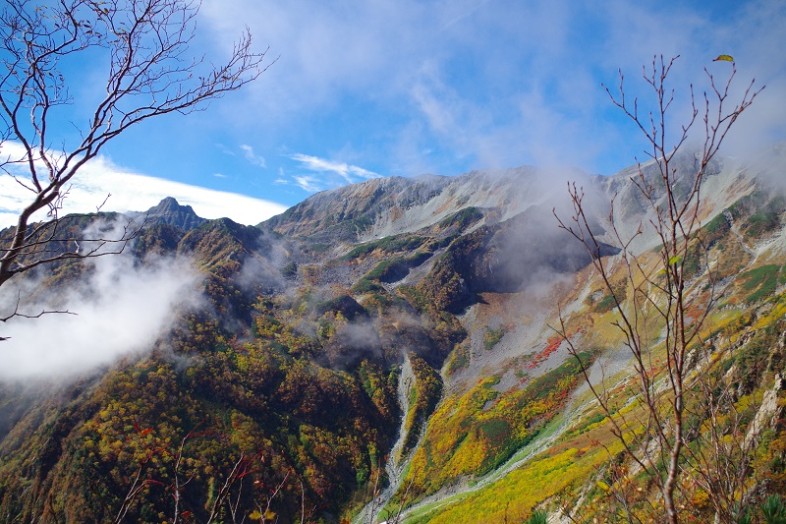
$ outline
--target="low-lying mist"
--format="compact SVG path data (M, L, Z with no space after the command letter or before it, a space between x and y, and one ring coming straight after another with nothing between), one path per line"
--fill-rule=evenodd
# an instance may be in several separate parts
M12 381L36 379L67 379L113 363L120 357L150 350L156 340L170 329L182 310L199 306L201 298L198 288L200 276L188 260L181 258L157 258L140 263L128 254L106 256L87 260L86 277L55 293L45 291L46 298L39 298L31 303L24 303L24 298L33 288L28 282L3 291L3 309L14 308L12 301L22 297L24 314L34 314L49 309L68 310L71 314L47 314L39 318L12 318L2 326L2 336L8 338L0 343L0 380Z

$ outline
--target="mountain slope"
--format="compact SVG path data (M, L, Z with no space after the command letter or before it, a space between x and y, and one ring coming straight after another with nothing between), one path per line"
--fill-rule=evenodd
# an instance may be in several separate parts
M608 221L610 199L624 236L649 220L627 171L610 178L522 169L473 173L454 178L380 179L319 194L254 228L225 219L204 221L169 198L148 212L146 224L127 253L131 266L151 271L164 260L189 261L199 297L145 348L125 351L114 364L82 369L80 373L27 383L8 373L0 384L0 504L6 521L112 521L123 510L127 521L268 519L325 522L382 520L402 508L408 522L523 521L537 506L594 519L612 506L602 488L618 446L583 383L579 364L552 328L558 324L558 303L594 381L604 378L624 405L632 372L604 285L590 272L587 250L558 228L553 213L570 216L565 179L578 178L604 244L599 253L615 268L619 252ZM782 461L786 448L778 401L785 362L786 199L753 170L725 161L712 166L701 207L703 252L694 267L690 290L699 300L707 295L712 274L717 304L702 335L707 353L696 352L697 371L706 358L719 363L735 392L744 427L758 447L749 474L760 496L786 487ZM53 267L39 284L38 296L80 286L99 266L73 261ZM696 487L689 502L698 521L709 514L704 492ZM654 238L644 234L636 250L649 265ZM97 219L111 223L117 216L80 217L79 228ZM110 294L112 281L84 296ZM679 161L687 178L693 161L688 155ZM651 166L643 166L646 177L656 176ZM651 488L640 482L641 493L652 494Z

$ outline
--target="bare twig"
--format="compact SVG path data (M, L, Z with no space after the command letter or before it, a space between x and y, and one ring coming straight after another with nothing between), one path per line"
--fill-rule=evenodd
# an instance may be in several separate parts
M607 396L592 383L579 351L570 336L561 311L559 332L567 343L569 351L578 361L584 378L610 424L613 435L622 445L626 455L655 481L663 504L663 521L675 524L680 520L675 501L686 455L685 434L686 396L688 392L688 350L696 340L714 302L714 284L710 289L710 298L702 304L692 301L689 284L690 274L686 265L699 243L701 188L708 167L717 154L732 125L761 91L751 82L738 103L728 108L729 91L736 72L734 64L725 84L719 85L706 69L712 94L703 93L703 110L696 104L693 87L689 87L691 111L674 137L670 135L670 114L675 98L674 91L667 87L667 80L678 56L668 60L656 56L642 75L654 98L654 109L645 115L641 113L638 98L630 102L626 97L623 73L619 72L618 92L614 93L606 86L611 102L635 124L648 143L650 162L646 165L639 164L631 183L645 201L649 213L648 226L659 242L655 269L648 269L650 261L630 248L643 231L642 223L631 236L624 236L618 228L619 221L615 215L615 198L611 202L608 220L609 234L620 250L616 262L603 260L600 239L592 229L583 191L574 184L568 187L575 214L568 221L556 216L560 227L586 246L594 269L612 298L618 319L612 323L618 328L633 359L638 385L638 396L648 418L639 428L610 407ZM675 157L686 145L690 132L699 118L704 124L705 139L694 172L687 174L678 171ZM618 295L612 280L614 272L621 266L629 298ZM654 325L662 326L663 341L650 340L649 333ZM662 360L665 366L665 383L661 384L657 365ZM630 507L622 492L619 502L631 519ZM688 315L689 309L700 310L698 316ZM708 487L715 481L704 477ZM717 498L720 506L728 503Z
M30 199L19 214L14 228L0 243L0 286L19 274L40 266L64 260L87 258L111 254L103 249L108 243L117 243L119 253L133 236L125 235L118 239L106 239L95 249L80 251L77 246L84 241L68 231L63 238L57 236L59 214L71 183L85 164L95 158L107 144L130 128L147 120L172 113L186 114L203 109L209 101L241 88L256 79L274 62L266 59L266 51L254 51L250 31L243 32L225 62L212 65L203 57L190 57L190 50L200 3L192 0L62 0L58 2L40 2L32 0L7 0L0 11L0 138L4 156L0 161L0 169L14 178L29 194ZM78 130L81 137L68 146L53 135L54 124L61 118L60 107L72 103L66 72L69 64L89 54L102 57L107 65L103 94ZM43 209L53 223L36 226L32 217ZM71 249L49 250L56 242L70 242Z
M113 523L118 524L124 522L127 514L132 505L141 492L145 487L145 481L141 479L143 470L143 466L140 466L137 470L130 487L126 494Z

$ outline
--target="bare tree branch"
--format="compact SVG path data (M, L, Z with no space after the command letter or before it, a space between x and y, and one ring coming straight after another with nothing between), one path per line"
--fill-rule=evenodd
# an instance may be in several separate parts
M710 297L700 304L691 297L687 264L694 250L701 248L700 221L701 190L708 167L717 154L731 127L761 91L751 82L737 103L729 107L729 94L736 72L735 65L722 85L705 69L712 92L703 94L703 108L697 107L692 84L689 89L691 109L675 136L671 136L671 117L675 96L667 81L677 57L666 60L662 55L654 57L650 67L643 67L642 76L654 99L653 109L643 116L637 98L630 102L625 93L624 75L620 70L617 93L606 87L611 102L635 124L649 145L647 166L640 164L630 182L647 204L649 230L659 242L654 269L646 255L631 251L632 243L644 232L642 223L632 236L625 237L618 228L619 219L615 215L615 198L611 203L608 219L609 235L620 250L616 260L603 260L598 235L591 227L592 223L582 190L571 184L568 188L575 214L568 221L556 216L559 225L587 248L594 269L612 298L618 319L614 323L623 336L624 344L633 358L639 398L648 418L641 431L610 407L606 395L593 384L561 313L559 332L567 343L570 353L579 361L584 378L627 456L652 478L659 491L663 506L662 520L674 524L680 520L675 501L686 457L698 464L708 463L708 458L686 450L685 420L690 384L687 356L714 304L714 287L711 276ZM729 501L739 493L737 471L720 476L705 469L703 478L707 489L718 489L716 514L722 518L729 515ZM676 156L686 146L691 130L700 117L704 125L704 141L693 173L683 173L678 170ZM619 296L612 279L618 269L622 270L629 297ZM713 459L738 455L719 447L720 435L715 435ZM655 325L662 329L662 341L649 335ZM661 375L657 366L662 360L667 371ZM701 310L695 317L687 312L692 308ZM657 461L650 450L652 446L657 453ZM730 489L719 489L721 481Z
M51 251L44 249L54 242L81 240L70 236L60 239L56 237L59 212L68 193L68 186L84 165L99 154L104 146L131 127L150 119L173 113L185 114L204 109L209 101L241 88L256 79L274 62L266 59L266 50L255 52L249 30L242 34L224 62L210 64L205 57L190 54L200 2L189 0L62 0L54 2L35 0L6 0L0 14L0 169L13 177L30 195L30 200L18 215L15 227L0 242L0 286L19 274L40 266L64 260L88 258L108 254L103 245L116 242L119 252L132 237L125 234L119 238L103 239L100 248L81 251L77 248ZM69 91L68 66L88 55L106 60L106 78L102 96L85 120L74 124L80 132L80 138L67 147L61 137L52 136L63 117L58 109L73 102ZM54 225L32 223L32 216L45 209Z

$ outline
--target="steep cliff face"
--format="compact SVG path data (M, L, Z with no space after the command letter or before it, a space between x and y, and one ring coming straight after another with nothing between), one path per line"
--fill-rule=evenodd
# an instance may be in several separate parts
M538 505L551 509L569 504L585 515L603 514L598 472L606 471L615 440L583 385L581 363L594 379L608 377L623 406L632 368L613 314L613 298L589 269L588 250L558 227L554 216L571 217L565 179L579 178L606 263L617 269L619 248L608 220L612 198L618 233L624 237L644 229L634 250L648 266L656 239L645 230L650 217L629 171L607 178L522 168L497 172L474 172L463 176L379 179L316 195L254 228L223 219L205 221L170 198L148 211L146 225L124 255L129 272L161 271L162 260L179 260L196 275L188 306L176 310L171 324L146 346L122 352L115 362L25 384L7 372L0 383L0 505L11 520L109 521L125 508L128 521L253 518L335 523L361 514L364 522L403 508L411 521L494 522L525 520ZM704 183L700 250L691 267L690 294L716 304L701 337L740 401L737 408L757 424L759 462L751 463L750 480L768 492L783 485L784 428L775 422L778 402L769 399L766 424L757 402L784 372L784 313L786 309L786 199L752 170L724 161L713 165ZM91 282L91 293L69 294L99 268L74 261L55 266L33 293L83 297L76 310L110 289L119 276ZM561 315L578 339L579 359L572 357L555 331ZM679 193L690 185L694 158L680 158ZM70 227L87 228L98 218L111 223L117 216L74 216ZM644 180L654 180L658 172L643 165ZM42 336L42 343L57 344L58 332ZM697 519L708 511L696 495ZM618 301L630 299L618 285ZM696 431L704 426L697 410Z

